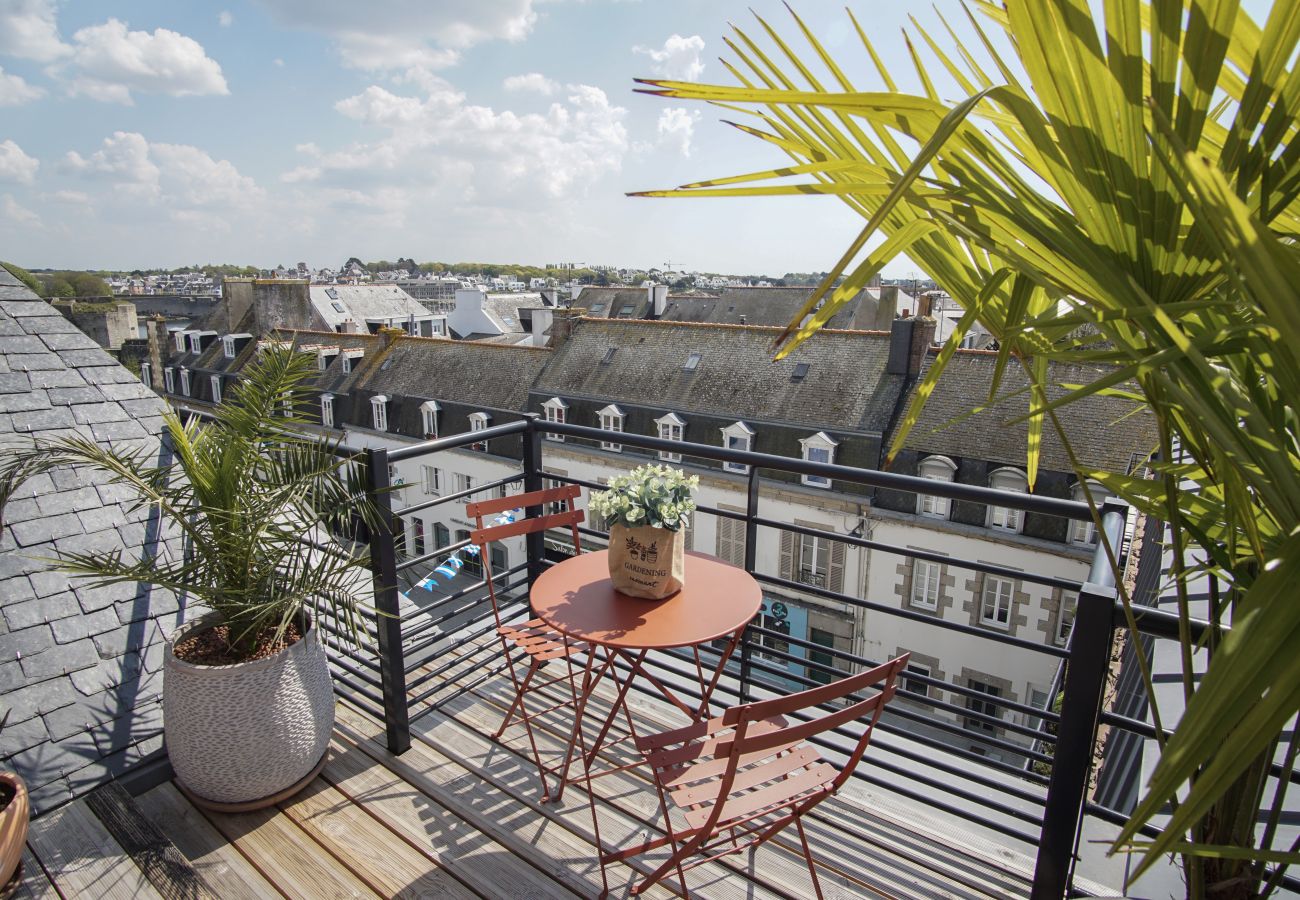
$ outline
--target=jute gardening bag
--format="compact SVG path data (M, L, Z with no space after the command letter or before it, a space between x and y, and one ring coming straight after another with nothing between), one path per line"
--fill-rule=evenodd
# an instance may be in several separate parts
M650 599L662 599L679 591L684 584L685 529L674 532L665 529L643 526L630 528L619 524L613 524L610 531L609 568L614 587L623 594Z

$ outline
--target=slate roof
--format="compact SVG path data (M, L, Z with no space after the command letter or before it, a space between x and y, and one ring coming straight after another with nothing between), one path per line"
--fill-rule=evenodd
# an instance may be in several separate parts
M146 510L129 510L122 502L126 495L101 477L70 470L29 479L7 506L0 536L0 707L11 711L0 742L0 763L17 771L27 782L38 814L115 776L161 748L161 693L163 636L179 623L178 599L166 592L126 585L94 589L53 570L41 559L59 552L121 549L128 558L160 549L162 542ZM159 436L166 404L71 323L0 268L0 449L30 444L31 438L78 433L117 447L142 446L161 463L167 451Z
M905 446L926 454L939 454L955 457L977 457L990 462L1024 468L1028 430L1027 423L1008 424L1028 411L1026 395L1014 396L981 413L950 425L955 418L986 402L997 356L995 351L959 350L951 359ZM1118 398L1096 397L1064 406L1056 414L1084 465L1126 474L1134 463L1134 454L1142 454L1155 447L1157 437L1154 419L1146 410L1134 413L1135 403ZM1046 470L1070 472L1074 471L1059 437L1048 424L1043 429L1040 467ZM1107 371L1094 366L1053 364L1048 374L1053 384L1086 384ZM1007 365L999 391L1001 395L1013 394L1028 385L1026 377L1015 364ZM1066 393L1062 387L1048 392L1053 398Z
M587 315L593 318L647 318L651 309L651 305L647 289L643 287L603 287L585 286L571 305L577 308L587 309ZM625 315L619 317L619 311L630 304L633 308Z
M539 308L547 305L539 293L523 294L519 293L499 294L488 293L483 297L483 310L498 327L501 333L521 333L529 330L523 326L523 318L520 311L524 309Z
M889 333L824 330L781 361L772 361L772 342L781 329L747 326L711 325L635 320L582 319L569 339L559 347L533 387L535 395L576 396L722 416L753 422L784 423L861 432L882 432L888 426L904 377L885 375L890 343ZM690 353L701 354L695 372L684 371ZM795 369L801 363L809 364L806 374L797 379ZM607 363L603 362L610 348L617 348Z
M784 327L795 315L815 290L810 287L757 287L753 288L726 288L719 296L696 296L670 295L662 319L668 321ZM855 327L855 317L864 294L860 293L832 318L827 327L834 329L846 329Z
M357 323L364 323L369 319L404 320L413 315L417 320L426 318L430 315L427 309L399 287L393 284L371 285L312 285L309 289L310 300L316 311L333 330L350 319ZM334 307L335 302L342 305L345 311L341 312Z

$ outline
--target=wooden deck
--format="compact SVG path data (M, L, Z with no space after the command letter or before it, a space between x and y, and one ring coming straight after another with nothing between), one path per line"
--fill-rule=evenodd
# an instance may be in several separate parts
M586 793L580 786L569 787L560 806L539 804L536 771L519 751L525 744L522 728L511 728L502 744L489 739L504 713L509 681L498 676L415 722L413 748L398 758L386 752L381 723L342 702L328 762L319 778L301 795L268 810L235 815L213 814L194 808L170 782L123 802L138 812L144 824L136 831L112 805L86 797L33 821L20 898L297 897L596 897L602 889ZM809 831L827 897L963 898L1026 897L1031 859L971 838L964 846L942 830L887 812L870 796L851 786L812 815ZM692 894L723 898L803 898L813 894L807 870L792 844L774 841L756 851L689 871ZM594 780L603 842L620 845L659 827L657 800L645 777L634 769ZM608 870L612 896L624 896L639 873L617 863ZM563 721L558 716L542 730L543 753L558 754L564 744ZM625 746L614 745L605 754L611 762L627 759ZM637 706L638 718L655 718L657 710ZM647 896L671 897L671 888L661 885Z

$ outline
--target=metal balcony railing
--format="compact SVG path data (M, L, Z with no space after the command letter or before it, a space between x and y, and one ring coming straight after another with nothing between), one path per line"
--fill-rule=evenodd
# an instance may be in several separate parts
M870 763L860 766L854 776L947 815L993 830L1038 848L1032 897L1042 900L1072 895L1073 870L1084 812L1120 824L1125 813L1087 800L1086 791L1097 754L1099 724L1146 738L1155 734L1145 722L1101 710L1116 631L1127 627L1105 546L1121 550L1128 507L1113 500L1101 507L1102 531L1087 579L1081 582L772 520L758 514L764 472L786 472L1081 520L1092 519L1086 503L645 436L620 433L622 450L663 451L744 466L746 511L701 507L697 513L744 523L745 568L763 585L826 599L850 609L915 621L976 641L989 641L1048 657L1056 674L1045 709L918 672L908 672L895 703L879 724ZM404 608L399 598L402 583L470 543L464 539L411 558L399 559L394 542L402 517L506 489L540 491L544 479L600 490L605 485L543 472L546 434L602 445L608 431L530 418L391 450L367 450L373 497L387 526L370 535L377 616L370 622L377 650L365 653L331 637L337 690L385 721L389 750L402 754L410 745L410 723L495 675L505 664L480 672L468 661L478 650L472 642L493 635L495 624L481 574L423 608ZM830 589L823 572L800 568L792 580L757 571L755 556L760 528L996 575L1079 594L1068 646L1063 647ZM740 702L821 683L880 662L764 626L761 614L748 628L718 692ZM504 438L519 439L519 473L395 509L389 482L391 464L478 446ZM498 596L510 597L506 615L528 616L527 589L548 566L546 536L539 532L526 536L526 559L495 573ZM687 650L660 652L652 672L686 697L691 695L695 660ZM1142 639L1178 639L1178 617L1154 609L1136 611ZM848 726L825 742L832 752L856 736ZM972 742L1007 759L967 749ZM606 532L580 528L586 537L605 538ZM1051 711L1059 692L1060 713Z

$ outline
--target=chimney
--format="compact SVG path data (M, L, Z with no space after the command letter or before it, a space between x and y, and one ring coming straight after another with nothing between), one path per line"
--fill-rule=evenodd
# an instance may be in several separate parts
M910 320L912 324L911 346L908 358L908 375L918 375L929 347L934 343L937 324L936 319L928 317L915 317Z
M887 364L886 373L890 375L903 375L916 374L910 368L914 343L914 330L918 324L917 320L909 318L892 320L890 335L889 354Z
M557 349L568 340L578 323L578 319L585 315L588 310L584 308L555 309L551 329L550 348Z
M407 336L406 330L399 327L384 326L379 328L378 333L380 340L380 350L387 350L398 338Z
M927 292L916 299L916 313L918 317L930 317L931 313L933 298L931 294Z
M556 310L550 307L545 308L537 308L531 310L530 330L532 335L532 347L546 347L548 338L547 331L552 329Z
M146 334L148 346L148 356L153 385L162 385L163 372L162 361L165 352L169 351L174 345L169 345L170 337L165 319L159 314L147 321Z
M657 284L651 281L647 286L648 301L650 306L650 319L660 319L666 309L669 286L665 284Z

